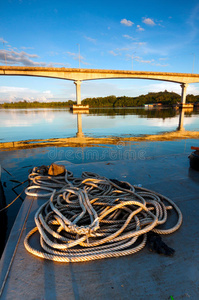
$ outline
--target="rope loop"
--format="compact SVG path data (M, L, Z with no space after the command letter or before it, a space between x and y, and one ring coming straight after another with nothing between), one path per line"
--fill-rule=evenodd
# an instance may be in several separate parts
M91 172L83 172L81 178L75 178L72 172L66 169L65 176L51 176L43 174L39 174L39 169L35 167L29 177L31 184L24 192L29 196L48 198L49 200L42 205L35 214L35 219L36 227L29 232L24 241L25 248L31 253L39 257L60 262L79 262L128 255L138 252L145 246L147 239L147 234L150 230L160 234L169 234L175 232L182 225L182 213L176 204L170 199L160 194L141 187L136 186L129 183L107 178ZM38 231L40 235L40 244L43 250L36 249L31 246L30 237ZM172 227L168 229L167 220L174 215L177 215L177 223ZM170 211L169 216L166 210ZM42 167L45 172L45 166Z

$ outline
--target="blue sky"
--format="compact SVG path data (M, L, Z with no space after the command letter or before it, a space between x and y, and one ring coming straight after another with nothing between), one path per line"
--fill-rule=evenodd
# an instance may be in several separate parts
M79 64L78 58L80 49L80 68L132 70L195 73L199 73L199 2L194 0L140 1L91 1L17 0L1 0L0 19L0 65L39 66L46 66L78 68ZM12 77L0 76L0 101L16 101L21 99L42 101L75 99L75 87L73 82L63 80L27 77ZM174 91L180 93L180 84L143 80L126 80L102 80L82 82L82 98L112 95L121 96L119 95L135 96L153 91L165 90ZM199 94L199 84L191 84L188 89L188 93Z

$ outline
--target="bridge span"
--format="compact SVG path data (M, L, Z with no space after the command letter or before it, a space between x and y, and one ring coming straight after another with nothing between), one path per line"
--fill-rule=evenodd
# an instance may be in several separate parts
M91 69L63 68L32 67L8 66L0 66L0 75L9 76L26 76L45 77L56 78L75 81L76 89L76 97L77 105L81 105L81 82L86 80L109 79L145 79L152 80L167 81L181 84L182 90L181 99L182 107L186 102L186 90L189 83L199 83L199 74L181 73L162 72L140 71L116 70Z

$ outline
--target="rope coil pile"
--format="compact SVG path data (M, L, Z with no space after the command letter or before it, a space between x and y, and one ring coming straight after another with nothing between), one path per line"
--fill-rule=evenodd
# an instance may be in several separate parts
M169 234L174 232L182 225L182 214L180 210L174 202L168 198L164 196L141 187L134 186L126 182L121 185L116 184L115 182L106 178L90 172L83 172L81 178L75 178L71 172L66 170L64 176L59 176L39 175L38 168L34 168L29 177L31 184L25 191L28 196L50 197L50 199L39 208L35 215L35 219L36 227L29 232L24 241L25 248L31 253L39 257L60 262L80 262L98 259L123 256L138 252L146 245L147 237L147 232L152 231L159 234ZM157 226L167 223L168 215L167 211L175 211L178 217L177 223L172 227L168 229L161 229ZM41 251L32 247L29 241L31 236L39 230L40 238L40 244L43 250ZM39 192L35 192L42 189L45 193Z

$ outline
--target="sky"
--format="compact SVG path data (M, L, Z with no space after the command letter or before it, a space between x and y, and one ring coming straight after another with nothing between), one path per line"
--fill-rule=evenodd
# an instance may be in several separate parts
M125 70L194 73L199 73L199 0L164 0L160 1L150 0L135 1L131 0L116 1L112 0L91 1L45 0L0 0L0 65L21 66L33 66L79 68ZM12 76L0 76L0 102L6 102L23 100L32 101L65 101L70 99L75 100L75 86L72 81L44 78ZM133 96L166 90L181 93L180 84L158 81L130 79L102 80L86 81L81 84L81 98L113 95L120 96ZM189 84L187 92L195 95L199 95L199 84Z

